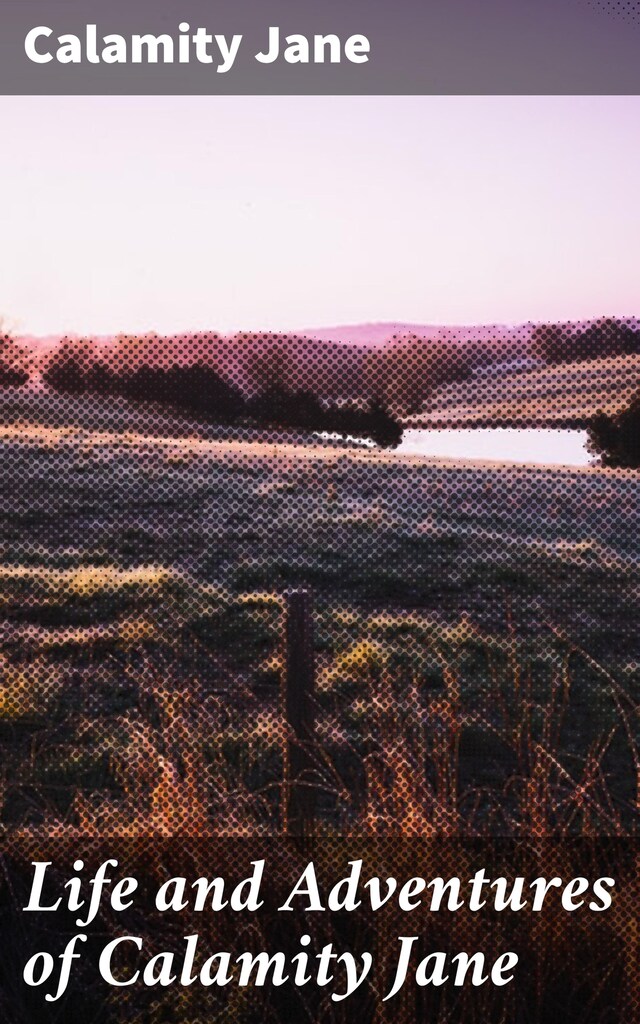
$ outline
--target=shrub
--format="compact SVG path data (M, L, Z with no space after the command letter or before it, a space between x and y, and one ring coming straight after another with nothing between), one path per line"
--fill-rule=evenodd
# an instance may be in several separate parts
M638 393L627 408L612 416L600 412L594 418L589 428L589 447L592 452L600 456L603 465L612 467L633 468L640 468L640 393Z

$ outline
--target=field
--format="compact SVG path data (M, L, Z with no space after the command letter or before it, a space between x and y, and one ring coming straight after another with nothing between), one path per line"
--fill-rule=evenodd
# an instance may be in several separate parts
M332 827L519 834L533 828L527 779L545 757L545 830L623 832L635 827L636 704L638 674L637 477L630 472L595 469L552 469L427 461L376 450L209 436L150 436L142 415L108 405L66 409L66 422L32 396L30 423L21 423L12 397L0 439L5 478L0 510L3 563L0 596L5 683L2 693L2 726L8 765L3 816L12 827L61 823L97 829L115 815L124 831L151 825L169 833L195 814L197 830L278 829L283 725L277 695L283 672L283 591L302 584L314 592L318 694L316 786L320 821ZM374 750L396 759L397 778L378 778ZM189 434L186 424L165 424L164 434ZM589 801L574 803L588 780Z
M264 855L277 889L308 856L331 878L359 851L376 874L412 877L418 863L426 874L471 877L481 864L495 875L616 876L624 894L638 884L628 841L639 833L638 476L625 470L544 468L426 460L385 451L195 425L149 406L55 396L27 389L5 394L0 405L3 487L0 499L0 826L8 883L0 884L0 927L14 937L0 967L0 1014L13 1024L51 1019L39 993L17 982L39 939L22 922L31 861L52 861L59 888L80 847L84 860L114 856L147 885L168 874L230 874ZM199 934L205 949L296 949L297 936L309 932L314 949L329 943L380 950L380 970L348 1008L328 1002L323 989L110 988L97 984L90 957L80 965L58 1009L66 1018L113 1021L234 1020L248 1024L295 1019L342 1024L356 1011L363 1022L470 1024L491 1019L551 1024L560 1018L591 1024L613 1024L638 1005L634 899L619 899L611 915L509 914L432 914L419 925L421 949L519 949L525 966L517 988L411 989L385 1007L396 936L406 933L406 913L356 914L350 922L300 913L286 928L269 912L240 930L235 919L184 911L176 921L134 909L131 922L104 912L95 926L103 940L128 929L152 951L182 948L185 934ZM295 690L285 638L287 590L300 586L313 593L314 733L301 740L284 713L283 687ZM56 919L45 927L63 937L70 922ZM291 812L297 799L307 813L301 828Z
M425 460L372 450L230 439L148 437L142 434L16 425L5 427L1 436L5 485L0 507L0 524L5 564L28 564L46 569L105 564L125 568L148 564L175 568L237 592L255 589L275 590L302 581L345 601L423 608L446 620L464 613L490 629L504 624L507 596L516 605L521 628L538 630L545 620L619 653L636 592L637 479L632 472L594 469L507 467Z
M546 367L514 373L476 377L459 384L451 384L435 389L423 412L407 418L406 425L411 427L482 426L584 427L597 412L615 413L626 406L640 387L640 355L634 354Z

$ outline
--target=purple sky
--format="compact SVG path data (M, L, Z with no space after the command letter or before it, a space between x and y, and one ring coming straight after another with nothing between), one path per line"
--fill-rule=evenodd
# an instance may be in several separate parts
M640 97L136 97L4 97L0 98L2 204L0 208L0 310L27 332L214 329L279 329L375 320L457 323L583 318L601 314L640 314L640 200Z

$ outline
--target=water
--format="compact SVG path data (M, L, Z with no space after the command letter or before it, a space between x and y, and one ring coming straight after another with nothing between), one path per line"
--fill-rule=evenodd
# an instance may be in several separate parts
M581 430L561 429L474 428L470 429L449 429L435 430L425 429L405 430L400 446L396 449L399 453L435 457L498 461L502 463L520 463L577 466L588 466L594 458L586 449L587 433Z

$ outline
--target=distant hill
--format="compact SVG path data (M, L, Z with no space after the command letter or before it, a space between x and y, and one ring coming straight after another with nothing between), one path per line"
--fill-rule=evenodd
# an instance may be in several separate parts
M413 335L430 340L449 341L456 343L473 341L503 344L507 342L513 343L515 348L519 348L530 341L534 325L532 323L517 325L491 324L485 325L454 325L422 324L390 321L317 328L309 328L296 333L320 340L337 341L362 347L375 347L383 345L394 337Z
M294 339L310 339L362 348L380 347L392 339L412 335L428 340L458 343L478 342L488 345L494 344L502 347L507 343L513 345L512 353L516 354L530 343L537 324L533 322L514 324L429 324L400 321L383 321L307 328L282 332L279 336ZM112 335L89 335L77 331L45 336L23 335L19 338L23 343L37 350L49 350L65 338L91 337L100 344L108 343ZM171 334L172 339L183 342L188 338L208 336L228 340L244 336L260 335L258 331L224 333L213 330L207 332L190 330ZM566 329L568 334L573 334L590 326L595 320L560 321L555 325ZM618 317L618 321L624 321L631 329L640 331L640 320L635 317ZM269 337L276 337L276 332L266 332Z

